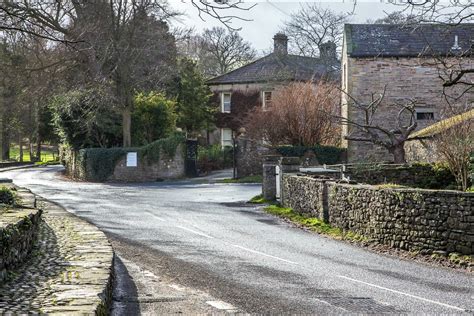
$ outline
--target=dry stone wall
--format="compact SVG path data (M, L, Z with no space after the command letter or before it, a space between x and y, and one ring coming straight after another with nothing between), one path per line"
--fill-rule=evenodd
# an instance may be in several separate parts
M375 186L365 185L355 185L332 182L324 182L315 178L291 175L284 175L282 189L283 205L289 207L300 213L310 213L322 219L321 208L327 213L327 222L333 226L365 236L378 242L393 247L430 254L434 252L443 253L457 252L469 255L474 254L474 193L463 192L397 188L382 189ZM325 186L327 190L327 196L322 195Z

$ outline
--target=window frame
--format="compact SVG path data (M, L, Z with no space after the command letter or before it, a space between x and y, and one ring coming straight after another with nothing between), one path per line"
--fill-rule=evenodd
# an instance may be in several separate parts
M415 108L415 117L416 121L423 121L421 122L434 121L436 118L436 113L434 109L432 108ZM418 115L420 115L418 114L432 116L429 118L419 118Z
M262 93L262 108L265 110L267 110L271 108L272 107L273 95L273 91L269 90L263 90ZM265 96L266 93L269 93L270 95L270 106L267 106L267 104Z
M223 148L227 146L232 146L232 142L234 134L232 129L228 128L221 128L220 134L221 138L221 147ZM230 132L230 138L229 140L225 140L224 137L224 132L225 130L229 130ZM230 144L227 144L226 146L226 142L230 142Z
M232 93L230 92L221 92L221 113L231 113L231 108L232 104L231 101ZM229 95L229 108L226 112L225 107L225 95Z

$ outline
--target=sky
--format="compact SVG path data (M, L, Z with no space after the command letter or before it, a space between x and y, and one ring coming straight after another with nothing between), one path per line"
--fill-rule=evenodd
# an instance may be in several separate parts
M369 19L374 20L400 8L391 4L389 0L358 0L354 8L354 0L344 0L322 1L323 0L306 1L259 0L261 1L245 1L245 5L250 5L257 4L249 11L245 11L239 10L234 12L243 18L251 21L244 21L234 20L232 25L237 28L242 28L239 32L242 37L249 42L260 52L268 51L273 45L272 37L280 30L284 21L289 19L290 13L296 13L306 2L317 3L324 7L328 7L336 12L350 12L354 11L351 21L353 23L363 23ZM188 27L194 27L197 32L201 32L205 28L209 28L215 26L222 26L222 23L210 17L205 17L205 22L198 17L197 9L193 7L189 0L169 0L169 4L176 9L185 13L186 15L174 21L175 26Z

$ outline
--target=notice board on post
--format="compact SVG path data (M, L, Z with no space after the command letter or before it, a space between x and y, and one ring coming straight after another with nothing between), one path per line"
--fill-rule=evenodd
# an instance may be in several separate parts
M137 152L128 152L127 155L126 162L126 166L129 167L137 167Z

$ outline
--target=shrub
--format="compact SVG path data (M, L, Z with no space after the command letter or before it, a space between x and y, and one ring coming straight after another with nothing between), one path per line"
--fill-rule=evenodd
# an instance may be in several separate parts
M15 196L12 190L4 186L0 187L0 204L11 205L15 204Z
M201 146L198 147L198 165L201 172L207 172L215 170L219 170L232 167L233 157L233 148L229 146L223 148L217 144L216 145L208 146L207 147Z
M333 146L326 146L318 145L309 147L305 146L284 146L276 147L277 152L283 156L288 157L303 157L307 151L313 151L317 159L320 164L337 164L343 162L343 155L346 149L342 148Z

